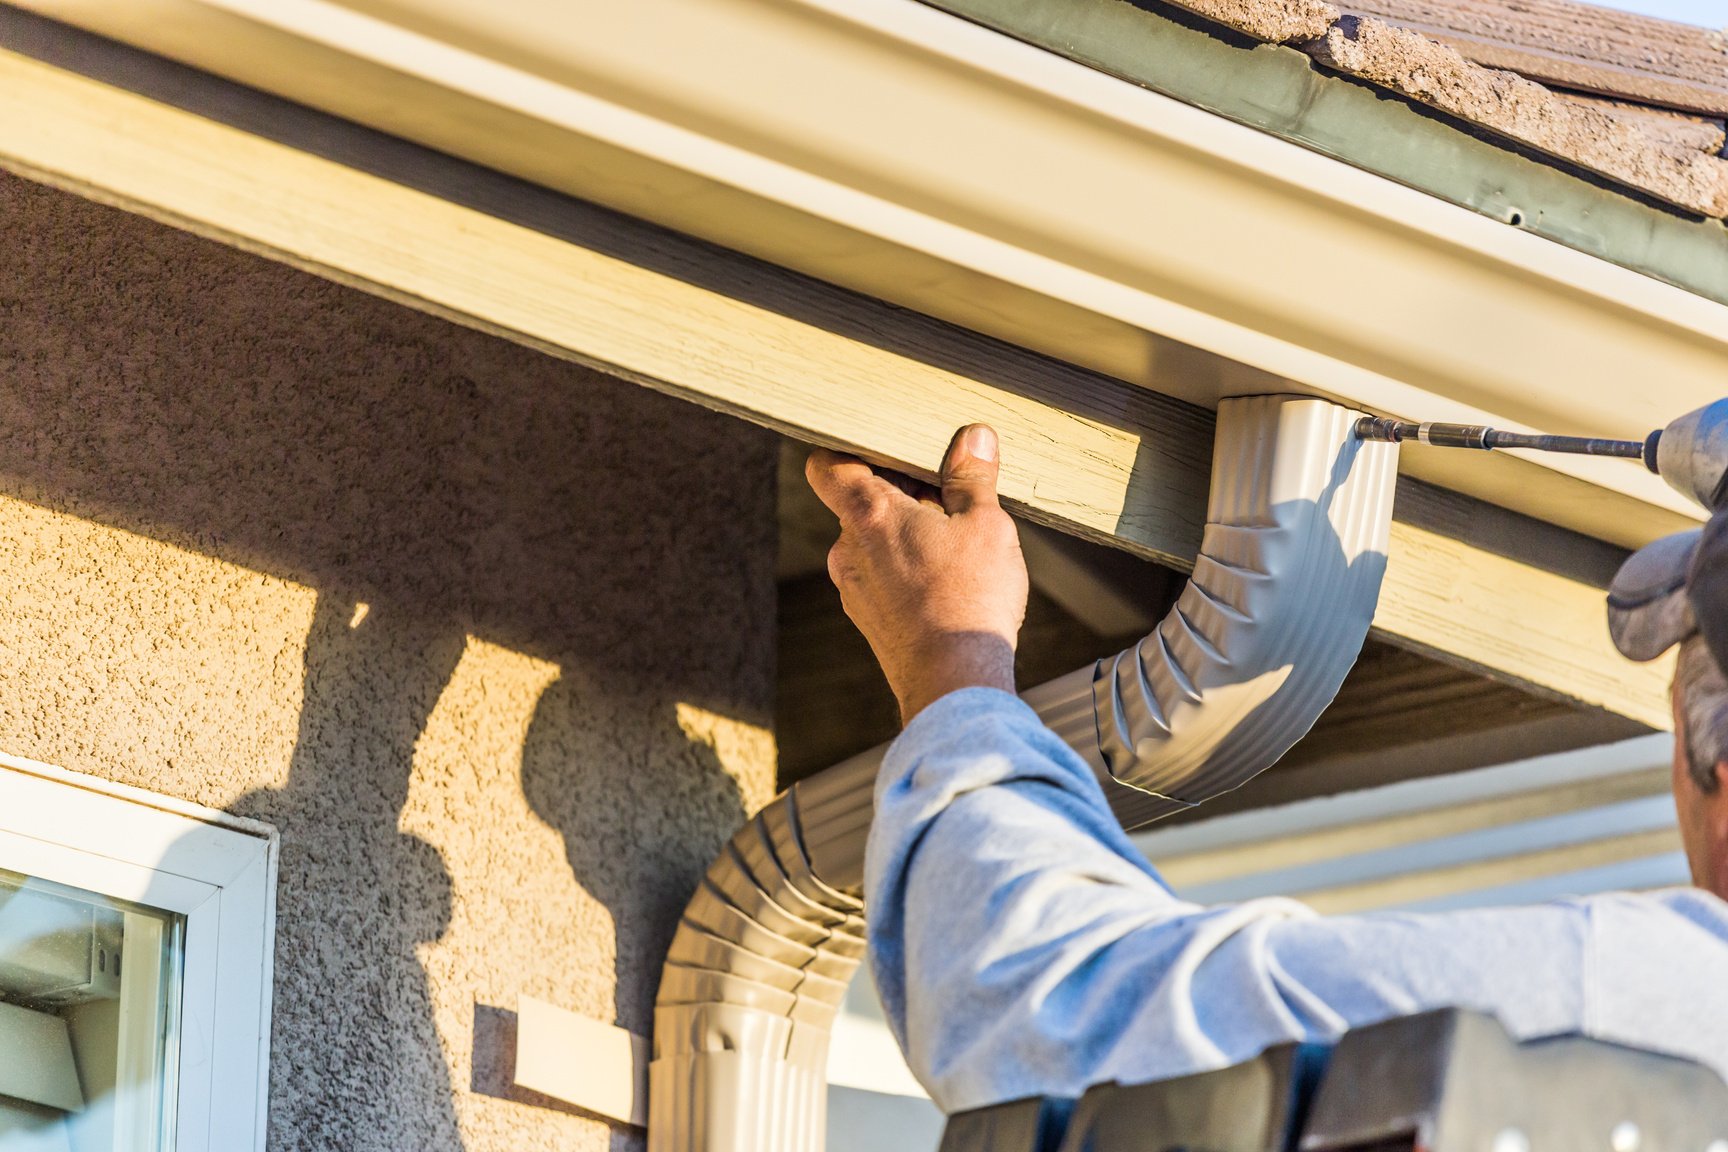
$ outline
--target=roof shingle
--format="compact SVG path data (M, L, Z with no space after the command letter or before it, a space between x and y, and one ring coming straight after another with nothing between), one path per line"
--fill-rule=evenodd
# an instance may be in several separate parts
M1728 159L1722 155L1724 131L1718 108L1728 112L1728 37L1708 30L1612 11L1572 0L1348 0L1345 13L1320 0L1175 0L1181 7L1259 40L1293 44L1324 66L1392 91L1491 133L1697 215L1728 218ZM1516 70L1488 66L1501 61Z
M1475 63L1515 71L1529 78L1570 89L1715 116L1728 115L1728 34L1699 27L1562 0L1352 0L1347 7L1357 14L1377 16L1445 43Z

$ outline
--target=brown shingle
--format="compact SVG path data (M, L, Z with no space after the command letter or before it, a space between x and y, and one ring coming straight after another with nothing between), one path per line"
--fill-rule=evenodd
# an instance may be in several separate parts
M1474 62L1567 88L1704 114L1728 115L1728 37L1722 32L1566 0L1353 0L1344 6L1353 13L1380 17L1450 45Z
M1339 18L1339 10L1324 0L1176 0L1185 8L1201 16L1259 40L1274 43L1292 43L1308 41L1324 35L1327 28Z
M1511 72L1485 68L1467 61L1453 49L1414 32L1370 17L1344 16L1319 40L1305 46L1320 63L1374 83L1546 153L1703 215L1728 217L1728 160L1669 144L1631 120L1579 101L1565 99L1539 84Z
M1714 155L1721 153L1728 140L1728 127L1723 118L1699 115L1597 96L1565 91L1556 91L1556 95L1571 102L1598 109L1634 125L1645 134L1668 145Z
M1498 136L1698 215L1728 218L1728 160L1723 157L1721 114L1728 113L1728 38L1724 34L1565 0L1347 0L1342 16L1322 0L1172 0L1199 15L1258 39L1296 44L1321 64L1425 104ZM1492 59L1505 59L1512 68L1487 67Z

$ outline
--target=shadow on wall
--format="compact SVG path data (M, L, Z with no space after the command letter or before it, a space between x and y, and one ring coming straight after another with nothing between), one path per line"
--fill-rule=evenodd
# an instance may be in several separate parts
M533 810L561 835L578 885L608 910L617 933L615 966L599 976L579 972L581 940L529 938L525 926L500 923L486 955L507 954L528 978L617 980L616 1022L646 1034L660 958L681 907L706 863L773 783L771 757L744 786L678 724L680 702L767 728L773 707L773 438L757 429L86 201L0 175L0 492L315 588L318 598L306 649L298 738L285 787L248 793L234 808L283 829L270 1145L274 1150L460 1148L448 1074L435 1017L459 1006L433 1003L415 947L445 933L453 902L509 889L510 874L479 876L477 891L456 894L438 850L398 830L418 741L470 635L559 666L526 734L521 782ZM199 682L196 691L246 693L249 684Z
M311 992L307 978L315 973L323 995L277 994L273 1011L276 1035L291 1044L293 1070L272 1075L271 1109L300 1118L297 1129L315 1123L318 1143L325 1147L367 1147L384 1132L401 1147L452 1148L461 1146L430 997L415 948L444 934L450 917L451 883L435 847L396 830L409 787L415 743L465 647L460 633L374 611L356 625L352 608L321 594L306 643L304 694L298 734L286 787L247 794L231 806L237 813L269 820L282 830L277 939L278 964L289 971L296 992ZM389 1020L394 1059L381 1058L379 1021Z
M654 992L660 968L696 881L747 816L737 785L710 747L693 739L672 742L678 751L651 745L632 734L627 717L637 702L609 698L604 686L566 672L542 694L527 733L522 758L522 785L533 812L562 834L569 866L590 894L615 914L618 973L635 976L626 986L621 978L615 1023L644 1037L652 1034ZM691 826L709 831L706 835L690 836Z

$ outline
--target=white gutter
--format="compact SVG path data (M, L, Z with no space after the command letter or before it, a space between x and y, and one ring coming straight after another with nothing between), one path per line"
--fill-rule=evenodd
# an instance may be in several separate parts
M1170 394L1210 405L1226 394L1294 388L1399 416L1612 436L1640 434L1718 396L1728 375L1728 308L1547 241L906 0L633 0L632 4L385 0L25 0L24 6L486 164ZM1688 522L1695 512L1653 478L1616 463L1569 458L1469 461L1432 452L1409 459L1410 472L1532 515L1631 546Z
M1257 397L1227 400L1220 407L1207 529L1193 578L1166 619L1139 645L1024 694L1041 718L1092 766L1116 815L1131 829L1239 786L1273 763L1308 730L1335 695L1367 634L1385 565L1397 464L1394 446L1358 442L1352 430L1358 413L1313 398ZM864 861L880 747L794 786L743 827L710 868L675 934L657 996L650 1081L649 1152L819 1152L823 1144L828 1035L865 946Z

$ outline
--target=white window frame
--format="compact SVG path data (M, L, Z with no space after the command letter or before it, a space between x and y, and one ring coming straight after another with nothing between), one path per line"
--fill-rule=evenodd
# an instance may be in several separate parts
M265 1143L278 834L268 825L36 762L0 754L0 867L185 916L174 1152L262 1152Z

